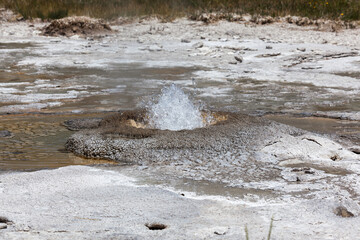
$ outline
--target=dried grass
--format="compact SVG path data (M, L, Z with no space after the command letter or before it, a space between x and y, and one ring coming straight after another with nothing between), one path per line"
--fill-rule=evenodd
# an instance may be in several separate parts
M0 0L0 5L4 6L22 14L26 18L58 19L66 16L81 15L109 19L114 19L123 16L134 16L157 15L168 18L191 15L197 12L212 12L216 11L227 12L235 12L241 14L245 13L274 16L294 15L312 18L323 18L349 20L360 20L360 1L356 0L274 0L172 0L109 0L105 1L99 0L60 0L56 1L40 0Z

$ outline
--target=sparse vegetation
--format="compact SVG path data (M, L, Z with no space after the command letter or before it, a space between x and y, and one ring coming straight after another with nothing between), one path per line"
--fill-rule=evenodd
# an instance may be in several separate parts
M269 232L268 230L267 240L270 240L271 238L272 228L273 230L273 225L274 217L272 216L270 223ZM247 225L246 224L244 229L245 233L245 238L246 240L250 240L249 235L249 233Z
M274 217L272 216L271 220L268 234L267 239L268 240L272 239L271 238L271 235L273 227L273 225Z
M0 0L0 5L20 13L26 18L56 19L71 15L84 15L92 17L99 17L107 19L113 19L122 16L160 15L164 17L173 17L184 16L198 12L213 12L217 11L226 12L235 12L241 14L245 13L276 16L294 15L312 18L317 18L322 17L331 19L354 20L360 20L360 0L264 0L109 0L105 1L99 0L60 0L56 1L40 0Z

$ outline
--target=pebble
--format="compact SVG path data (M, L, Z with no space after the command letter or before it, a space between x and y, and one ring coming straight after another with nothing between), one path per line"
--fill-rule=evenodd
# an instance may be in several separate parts
M200 42L196 43L192 46L197 49L198 48L202 48L204 46L203 42Z
M281 53L270 53L268 54L263 54L257 56L259 57L273 57L281 55Z
M8 137L12 136L12 133L10 131L6 130L2 130L1 132L0 130L0 137Z
M218 227L214 230L214 234L219 235L225 235L229 229L228 227Z
M320 69L323 67L319 66L303 66L305 67L301 67L301 69L306 70Z
M181 42L184 43L190 43L192 41L188 39L181 39Z
M241 56L237 56L233 57L236 58L234 59L240 63L244 62L243 61L243 57Z
M360 147L352 147L354 148L350 148L349 150L356 154L360 154Z
M6 229L7 228L7 224L5 223L0 223L0 229Z

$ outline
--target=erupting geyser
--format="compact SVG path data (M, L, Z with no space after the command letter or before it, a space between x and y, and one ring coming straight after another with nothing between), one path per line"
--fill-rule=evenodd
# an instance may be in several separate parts
M184 93L182 89L178 87L173 83L171 86L163 88L160 97L156 103L151 103L148 108L149 127L164 130L171 130L175 131L182 130L189 130L204 127L207 121L203 117L199 107L195 106L190 100L188 96Z

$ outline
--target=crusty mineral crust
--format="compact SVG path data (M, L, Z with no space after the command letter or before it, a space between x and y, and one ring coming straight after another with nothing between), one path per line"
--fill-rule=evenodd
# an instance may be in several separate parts
M249 179L262 176L266 179L279 175L278 170L271 167L271 161L266 162L265 159L258 162L256 155L259 150L283 135L297 136L303 134L304 131L285 125L277 123L261 118L236 113L222 112L217 114L226 115L228 119L206 127L192 130L171 131L165 130L136 128L128 124L129 118L142 122L143 111L131 111L109 117L102 121L99 128L86 130L76 133L69 138L66 144L66 149L81 157L100 159L109 159L117 161L142 165L150 165L161 167L172 165L179 170L198 168L203 168L203 173L213 175L217 172L224 174L235 172ZM251 172L241 172L241 168L260 168L264 171Z
M78 16L74 17L68 17L60 19L54 20L47 26L42 29L43 35L48 36L65 36L69 37L75 35L86 36L91 35L95 35L112 32L111 28L104 20L100 19L96 19L83 16Z

